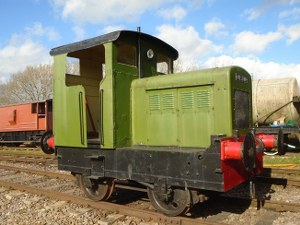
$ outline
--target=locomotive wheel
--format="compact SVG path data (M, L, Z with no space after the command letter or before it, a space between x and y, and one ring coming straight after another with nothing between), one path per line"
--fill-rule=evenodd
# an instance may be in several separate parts
M95 201L104 201L106 200L110 197L112 193L114 188L114 184L113 179L107 178L99 180L94 179L90 179L89 177L82 175L78 175L77 177L79 184L79 185L87 197Z
M245 168L247 172L250 172L253 168L255 163L256 153L256 149L255 138L253 134L252 133L248 133L245 138L243 145L242 156Z
M170 189L167 193L163 192L158 192L150 188L147 190L148 196L153 207L164 214L168 216L178 216L178 215L187 213L190 209L192 205L191 204L191 194L189 190L174 189Z
M54 153L54 149L53 149L48 146L48 142L49 138L53 136L53 135L51 131L46 131L48 132L45 132L41 138L40 145L43 152L47 154L52 154Z

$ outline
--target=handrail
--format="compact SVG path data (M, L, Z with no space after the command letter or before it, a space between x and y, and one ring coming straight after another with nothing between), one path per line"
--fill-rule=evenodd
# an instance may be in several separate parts
M103 125L103 100L104 90L102 89L100 89L99 97L100 101L100 124L99 137L101 145L104 145L104 140Z
M81 140L81 144L84 145L84 127L83 114L84 116L83 111L83 92L79 92L79 108L80 124L80 130Z

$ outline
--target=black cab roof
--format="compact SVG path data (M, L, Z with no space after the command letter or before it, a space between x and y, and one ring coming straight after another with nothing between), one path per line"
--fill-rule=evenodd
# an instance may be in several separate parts
M160 47L161 50L166 53L171 59L176 60L178 57L178 51L174 48L165 42L153 36L140 32L125 30L118 30L120 31L116 31L99 36L81 41L69 44L54 48L50 51L50 55L53 56L68 53L77 51L90 48L95 46L105 44L103 43L113 42L119 40L136 40L137 44L139 39L142 44L143 41L150 42Z

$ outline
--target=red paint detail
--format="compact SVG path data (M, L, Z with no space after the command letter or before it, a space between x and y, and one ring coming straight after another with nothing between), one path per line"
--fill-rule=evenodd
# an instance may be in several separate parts
M258 142L256 140L257 151L255 164L256 168L255 173L258 174L262 173L263 171L263 149L257 149L260 147ZM259 138L264 144L264 148L267 143L267 146L269 141L266 141L265 137L269 138L271 138L267 136L275 136L273 135L266 135L262 133L257 133L256 136L256 138ZM264 141L265 139L265 143Z
M248 179L248 175L246 170L245 170L243 162L238 160L225 160L227 161L222 161L223 180L224 184L224 192L228 191L231 189L244 182Z
M241 155L242 147L243 143L241 142L226 140L228 141L222 141L221 144L222 154L221 159L224 160L231 160L229 159L236 160L240 160L242 159Z
M222 167L224 186L224 192L225 192L238 185L247 180L247 173L244 166L243 162L241 158L241 148L242 142L238 141L233 137L228 137L230 138L225 138L221 140L221 157Z
M260 152L256 154L255 167L255 174L261 174L263 171L263 152Z
M55 149L54 136L51 136L47 141L47 143L49 147L49 148L54 149Z
M257 136L256 137L260 139L261 139L264 144L265 148L269 149L277 147L277 135L270 134L266 134L260 133L255 135Z
M221 166L223 174L224 192L225 192L248 180L249 178L249 174L246 170L241 155L241 151L243 146L243 142L246 136L241 136L238 140L234 137L225 138L221 139ZM262 152L257 154L256 153L255 164L255 168L250 174L250 176L254 176L256 174L260 174L263 169L263 156Z

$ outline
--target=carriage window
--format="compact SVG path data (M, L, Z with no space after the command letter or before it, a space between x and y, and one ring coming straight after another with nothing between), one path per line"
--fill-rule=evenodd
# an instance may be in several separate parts
M32 103L31 108L31 113L33 114L37 113L37 103Z
M119 43L118 47L117 62L120 63L129 65L134 66L138 65L137 64L136 59L137 58L136 53L136 48L134 46L127 44L123 43Z
M41 102L43 103L39 103L38 106L38 114L45 114L45 102Z
M52 112L53 108L52 103L52 101L48 101L47 104L47 112Z

